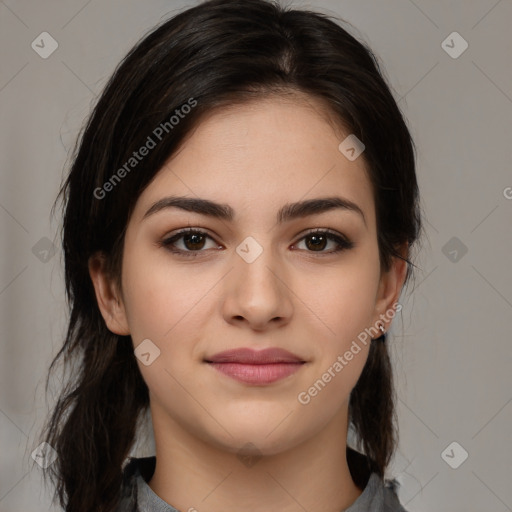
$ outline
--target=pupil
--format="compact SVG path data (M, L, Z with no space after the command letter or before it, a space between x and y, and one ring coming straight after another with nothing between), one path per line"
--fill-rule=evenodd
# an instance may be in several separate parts
M313 242L313 247L319 248L323 249L325 244L325 237L321 235L310 235L310 240L316 240L316 242Z
M200 241L197 241L204 237L201 236L203 235L195 234L190 234L185 236L185 243L189 249L189 242L191 241L192 248L202 248L200 247L196 247L196 245L202 246Z

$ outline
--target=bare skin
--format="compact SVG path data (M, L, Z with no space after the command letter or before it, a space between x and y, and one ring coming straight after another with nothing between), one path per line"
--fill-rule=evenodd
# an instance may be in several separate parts
M346 460L348 398L365 365L369 341L306 406L298 401L298 394L308 390L366 328L381 323L387 331L390 320L379 322L398 300L405 277L407 263L396 258L389 273L380 271L373 193L362 156L350 162L337 147L349 133L340 132L319 113L319 105L313 99L288 101L272 98L223 110L205 118L176 154L165 165L139 198L127 228L124 248L121 291L107 278L101 257L92 257L89 266L100 310L110 331L132 337L134 348L148 338L161 352L148 367L138 360L140 370L149 389L157 462L150 486L159 497L181 511L233 512L238 510L296 512L338 512L351 506L362 492L352 480ZM279 346L299 356L306 362L296 373L268 385L252 385L234 380L208 365L203 359L225 350L242 347L260 349ZM166 208L144 218L146 211L157 201L169 195L203 198L229 205L235 212L234 220L223 220L175 208ZM343 197L358 205L364 215L350 209L334 209L277 224L276 213L286 203L333 196ZM181 237L173 246L197 257L179 256L158 243L189 227L205 232L208 236L191 241ZM307 232L322 227L349 239L355 246L336 252L337 244L333 239L315 246ZM250 235L263 250L250 264L235 249ZM240 460L251 453L257 457Z

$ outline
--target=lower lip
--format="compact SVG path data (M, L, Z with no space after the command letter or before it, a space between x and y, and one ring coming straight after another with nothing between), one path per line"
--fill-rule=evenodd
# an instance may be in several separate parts
M217 370L234 379L246 383L256 385L265 385L282 379L295 373L302 367L303 363L283 363L261 364L222 363L208 363Z

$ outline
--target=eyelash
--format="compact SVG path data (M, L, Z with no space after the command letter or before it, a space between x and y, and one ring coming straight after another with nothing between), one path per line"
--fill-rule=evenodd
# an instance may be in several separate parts
M170 237L159 242L159 245L172 253L186 258L199 256L203 252L207 252L204 250L193 251L189 250L185 251L180 249L173 248L174 243L185 235L190 234L194 234L203 235L213 240L213 238L205 232L197 229L184 229ZM354 247L354 243L347 239L346 239L327 229L317 229L307 233L300 238L297 243L310 236L315 235L325 235L330 240L335 241L339 247L328 252L318 251L306 251L313 254L317 253L320 257L335 254L345 250L348 250Z

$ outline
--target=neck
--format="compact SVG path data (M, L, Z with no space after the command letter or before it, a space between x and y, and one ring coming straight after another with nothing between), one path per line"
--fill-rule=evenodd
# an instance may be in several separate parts
M206 442L193 435L190 430L182 427L152 405L152 413L156 452L156 464L154 473L149 482L151 489L163 500L179 510L207 510L211 512L233 512L246 509L256 512L266 512L271 509L287 512L301 512L305 510L319 512L339 512L349 507L363 491L352 480L346 457L347 409L342 411L332 419L322 431L284 451L274 453L269 446L258 452L231 450Z

